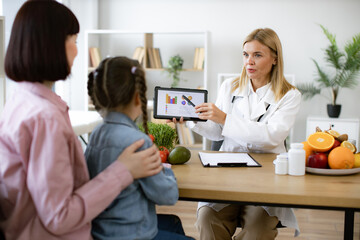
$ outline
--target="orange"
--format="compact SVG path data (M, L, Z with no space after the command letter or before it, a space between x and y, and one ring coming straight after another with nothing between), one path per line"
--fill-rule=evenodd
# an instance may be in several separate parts
M342 146L348 148L353 152L351 153L355 153L356 152L356 148L351 142L347 141L343 141L340 146Z
M351 151L351 150L345 147L340 146L335 148L329 153L328 158L328 163L331 169L350 169L354 166L355 158L354 154Z
M330 129L331 130L327 130L326 132L331 135L335 138L338 138L340 135L340 133L334 130Z
M354 154L355 159L354 164L354 168L360 168L360 153L355 153L357 154Z
M315 151L320 152L325 152L331 149L335 141L335 138L329 134L328 133L320 132L316 132L308 136L307 142L310 147Z
M312 149L306 141L302 142L303 146L303 150L304 148L306 155L306 159L305 157L306 161L310 155L314 153L313 149Z

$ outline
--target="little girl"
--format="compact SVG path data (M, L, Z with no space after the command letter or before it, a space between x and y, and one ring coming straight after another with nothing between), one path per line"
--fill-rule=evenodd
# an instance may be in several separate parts
M104 118L104 123L97 127L92 133L85 154L87 160L90 177L93 178L110 165L123 150L134 142L140 139L146 139L142 149L152 146L152 142L148 136L147 119L147 107L145 75L144 71L138 62L125 57L115 57L103 60L95 71L89 74L88 87L88 93L96 108ZM164 205L174 205L178 199L178 190L176 181L172 170L165 167L163 171L153 176L136 180L116 197L114 201L93 221L92 234L95 239L191 239L184 235L180 219L173 215L156 215L155 204ZM134 122L141 114L144 128L146 134L142 133Z

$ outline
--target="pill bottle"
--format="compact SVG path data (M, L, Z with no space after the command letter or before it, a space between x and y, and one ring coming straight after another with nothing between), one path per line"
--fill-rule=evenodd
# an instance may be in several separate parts
M305 151L303 148L303 144L301 143L292 143L290 147L290 149L288 153L288 174L298 176L305 175L305 155L306 157Z
M275 161L275 174L282 175L286 175L288 172L288 159L286 155L278 155L276 160Z

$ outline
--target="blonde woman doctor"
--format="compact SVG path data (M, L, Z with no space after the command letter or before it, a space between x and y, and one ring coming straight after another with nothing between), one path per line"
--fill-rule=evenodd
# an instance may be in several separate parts
M220 150L225 151L244 152L277 153L286 152L284 141L293 125L300 107L301 93L285 79L283 72L283 60L281 43L277 35L273 30L267 28L255 30L248 35L243 44L243 60L244 64L240 78L225 80L220 89L216 104L210 103L203 103L195 107L200 118L209 121L196 123L191 122L187 123L194 131L211 140L216 141L223 140ZM243 229L234 239L250 239L275 239L278 232L276 227L279 221L283 226L295 228L295 236L299 235L299 230L296 218L291 208L248 206L236 204L199 203L196 226L200 233L200 239L207 240L231 239L239 223L241 224Z

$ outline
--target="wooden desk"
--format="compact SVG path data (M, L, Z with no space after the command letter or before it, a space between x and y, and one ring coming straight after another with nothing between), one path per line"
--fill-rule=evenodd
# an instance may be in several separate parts
M304 176L276 175L272 161L276 158L276 154L249 154L263 166L259 168L206 168L202 166L198 156L198 151L192 151L192 156L189 162L183 165L174 165L172 168L176 176L178 183L180 200L199 201L226 202L273 206L338 210L345 211L344 239L353 239L354 211L360 211L360 174L341 176L328 176L308 174Z

